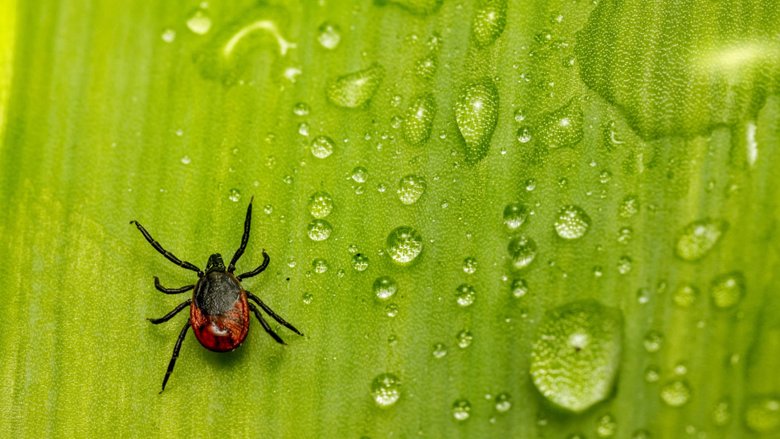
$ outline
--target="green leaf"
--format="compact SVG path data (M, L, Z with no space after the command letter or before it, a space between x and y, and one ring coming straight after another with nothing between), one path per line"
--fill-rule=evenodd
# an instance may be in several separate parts
M771 0L654 2L605 0L599 2L388 0L369 2L131 2L80 0L0 3L0 288L3 292L0 329L0 437L202 436L333 437L775 437L780 427L780 244L779 161L780 129L779 10ZM237 270L244 273L260 265L264 248L272 258L266 271L242 284L306 335L302 338L268 318L287 346L276 344L253 317L246 342L233 353L210 353L188 334L164 393L157 394L187 310L162 325L149 324L190 297L156 292L154 275L169 289L197 282L197 276L159 255L129 222L136 219L171 253L202 268L213 252L230 258L239 245L246 206L254 196L252 234Z

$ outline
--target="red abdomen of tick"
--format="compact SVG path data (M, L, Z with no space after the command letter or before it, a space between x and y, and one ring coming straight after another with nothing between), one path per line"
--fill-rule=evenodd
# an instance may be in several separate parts
M202 291L206 294L199 295L197 286L191 308L190 321L197 340L207 349L218 352L232 351L242 344L246 337L249 327L249 310L246 293L241 289L234 296L228 295L222 295L218 298L222 300L229 298L234 299L231 304L223 302L215 306L212 300L209 300L210 292ZM235 279L228 274L230 284ZM238 286L237 279L234 284ZM205 282L214 284L204 279Z

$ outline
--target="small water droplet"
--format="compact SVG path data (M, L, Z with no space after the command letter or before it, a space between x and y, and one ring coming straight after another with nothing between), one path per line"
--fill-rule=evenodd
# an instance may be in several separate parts
M596 430L596 435L601 438L608 438L613 437L616 433L618 425L614 417L610 414L606 414L597 419Z
M528 287L527 282L523 279L513 279L511 286L511 292L514 298L519 298L524 297L528 292Z
M337 106L344 108L357 108L361 107L369 102L376 92L384 76L384 68L377 63L368 68L343 75L331 82L327 88L327 96L330 102Z
M314 297L311 293L307 292L302 295L302 299L304 304L308 305L312 303Z
M189 165L191 162L191 160L189 156L187 154L180 159L181 163L185 165Z
M309 237L312 241L322 241L326 240L330 237L332 230L332 226L325 220L320 219L316 219L309 223L307 227L307 233Z
M728 224L724 221L711 219L707 218L689 223L683 230L678 238L675 249L677 256L686 261L695 261L700 259L707 255L714 247L728 228Z
M304 102L298 102L294 104L293 109L293 114L297 116L302 117L309 115L310 111L310 109L309 105Z
M456 289L456 300L458 304L462 307L466 307L471 305L474 303L476 296L476 292L473 286L466 284L460 284Z
M457 125L460 133L465 142L465 157L466 161L473 164L484 158L487 154L492 136L498 120L499 97L498 90L491 80L485 79L481 81L473 82L462 89L457 98L454 109Z
M424 193L427 187L426 180L420 176L412 174L403 177L399 182L399 186L397 192L399 199L403 204L410 205L416 203Z
M465 399L457 399L453 404L452 409L452 413L453 417L456 421L461 422L466 421L470 416L471 409L471 405L469 401Z
M440 359L446 356L448 352L446 346L442 343L439 342L434 344L432 354L436 359Z
M317 191L309 197L308 208L311 215L316 218L323 218L328 216L331 212L333 208L333 201L329 193L322 191Z
M645 368L644 378L646 382L651 383L659 382L658 381L660 377L660 371L656 366L650 365Z
M628 256L624 255L619 258L617 265L618 272L622 275L628 274L632 270L632 266L633 260Z
M591 223L591 219L582 208L575 205L569 205L564 207L559 211L558 216L554 224L555 230L559 237L569 240L581 238L588 230Z
M402 226L393 230L388 236L386 240L386 252L396 264L404 266L412 264L423 250L423 243L421 235L413 228L408 226Z
M541 322L532 348L530 374L537 389L552 403L566 410L578 413L605 399L610 395L619 366L622 343L623 319L622 314L618 309L607 307L593 300L571 302L553 309L547 312Z
M537 252L537 247L534 240L525 236L514 237L508 244L508 251L512 260L512 267L516 270L521 270L529 266L535 259Z
M726 426L731 420L731 406L730 401L726 398L719 401L716 405L713 410L712 417L713 422L716 426L721 427Z
M501 35L506 25L506 16L507 4L506 0L482 0L479 3L472 20L472 35L478 46L483 47L490 45Z
M386 408L392 406L400 399L401 393L401 383L398 377L391 373L384 373L375 377L371 385L371 395L375 402L379 407Z
M617 242L624 245L627 245L630 241L633 235L633 230L629 227L623 227L619 229L618 233Z
M689 400L691 396L691 389L687 382L683 380L673 380L661 387L660 395L663 402L672 407L679 407L685 405Z
M406 110L403 120L403 133L406 140L410 144L418 147L423 145L429 140L432 129L433 122L436 112L436 106L433 94L427 93L416 97L410 104Z
M357 183L365 183L368 177L368 170L362 166L358 166L353 169L351 175L352 180Z
M326 260L321 258L315 258L312 262L312 268L314 272L318 274L322 274L327 272L329 268L328 264Z
M732 272L720 275L713 279L711 286L711 294L714 305L722 310L736 306L741 300L745 292L745 279L741 272Z
M777 395L756 395L749 398L747 404L745 412L745 422L749 429L758 433L769 433L777 430L780 425L780 397Z
M235 188L233 188L229 190L228 197L230 201L234 202L238 202L241 198L241 194L239 190Z
M385 312L387 316L388 317L393 318L397 316L399 311L399 307L398 305L394 303L389 303L385 308Z
M662 334L657 331L649 331L645 336L643 342L645 349L648 353L652 353L657 352L660 350L663 339Z
M369 259L367 255L361 253L357 253L352 256L351 263L353 269L359 272L363 272L368 268L369 264Z
M418 60L415 65L415 72L417 76L423 79L427 80L431 80L434 76L438 67L438 63L436 59L432 56L427 56Z
M176 34L175 30L171 29L165 29L162 34L161 37L163 41L167 43L171 43L175 40L176 36Z
M469 274L474 274L477 270L478 263L477 262L476 258L469 256L464 259L462 267L464 273Z
M574 146L582 140L583 134L583 114L579 104L574 98L564 106L546 115L540 123L537 133L537 137L541 143L551 148L556 148Z
M675 292L673 296L673 300L676 305L685 308L689 307L695 302L698 295L698 290L695 286L688 284L682 284Z
M473 334L469 331L464 329L458 332L456 336L457 342L458 347L462 349L468 348L471 344L473 340Z
M520 203L511 203L506 206L503 212L503 216L504 224L507 230L512 231L519 229L528 217L528 210L526 206Z
M631 439L651 439L651 435L649 431L644 429L635 430L631 437Z
M397 285L396 281L392 278L388 276L382 276L377 278L373 284L373 291L377 298L381 300L385 300L393 296L397 291Z
M495 408L497 412L501 413L505 413L509 411L512 407L511 398L509 394L505 392L503 392L496 395L495 400Z
M212 24L211 20L208 14L205 10L198 8L193 11L190 15L186 22L187 28L192 32L197 35L204 35L210 31Z
M334 23L324 22L319 26L318 30L319 34L317 38L321 46L326 49L331 50L337 48L341 40L341 34L340 27Z
M328 136L321 135L316 137L312 140L310 150L313 155L318 158L323 159L327 158L333 153L335 146L335 142Z
M630 218L636 215L639 211L640 205L637 196L633 195L627 195L622 201L619 207L618 212L620 217L625 218Z
M264 213L267 215L271 215L273 212L273 206L270 204L266 204L263 208Z

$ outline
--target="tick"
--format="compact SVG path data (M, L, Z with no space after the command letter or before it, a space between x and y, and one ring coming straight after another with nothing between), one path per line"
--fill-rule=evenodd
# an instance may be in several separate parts
M135 225L151 246L170 261L183 268L194 271L199 275L196 283L178 288L167 288L161 285L157 276L154 277L155 288L166 294L177 294L194 290L191 298L180 304L165 316L155 319L147 319L154 324L164 323L186 308L190 308L190 316L178 336L162 385L161 394L173 370L183 341L190 327L203 347L216 352L229 352L240 346L247 336L250 321L249 312L253 313L264 329L277 343L286 344L281 338L269 325L260 312L258 306L276 321L299 335L303 334L277 314L259 298L243 288L241 281L259 274L265 270L271 261L269 255L262 249L263 263L253 270L236 276L234 273L236 264L245 251L249 239L252 211L252 200L247 209L243 234L240 246L226 268L220 253L215 253L209 257L205 272L190 262L181 260L161 246L140 223L134 220L129 223Z

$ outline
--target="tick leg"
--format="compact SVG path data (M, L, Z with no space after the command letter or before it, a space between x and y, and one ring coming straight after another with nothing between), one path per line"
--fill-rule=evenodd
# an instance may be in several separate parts
M234 255L229 265L228 270L231 273L233 273L235 269L235 265L239 259L243 254L247 245L250 233L251 220L252 208L253 197L252 197L248 206L244 226L244 230L240 246Z
M270 257L263 248L262 253L264 258L262 264L250 272L244 273L236 277L240 280L251 277L255 276L260 273L264 271L268 266L270 262Z
M291 324L286 321L278 315L269 307L256 296L246 290L247 297L251 300L255 302L267 313L279 323L284 326L291 330L297 334L302 336L304 335ZM252 304L250 304L251 309Z
M172 288L174 289L163 287L159 282L159 278L155 276L154 279L156 289L166 294L176 294L185 292L190 290L194 288L194 285L189 285L178 288Z
M185 308L191 305L192 299L189 299L184 302L180 304L170 312L164 316L160 318L156 319L148 318L149 321L154 324L159 324L165 322L169 320Z
M162 385L162 389L160 392L161 394L164 390L167 382L169 378L172 373L183 341L190 326L189 319L185 324L182 330L179 335L176 343L174 347L173 353L168 366Z
M260 313L258 309L251 303L249 303L249 308L254 314L266 332L280 344L286 345L279 335L275 333Z
M183 268L197 272L199 277L201 277L205 274L196 266L189 262L180 260L174 255L166 250L155 240L151 236L141 224L134 220L129 223L135 225L149 243L160 253L170 261L177 265L181 266Z

